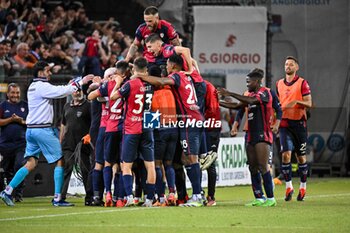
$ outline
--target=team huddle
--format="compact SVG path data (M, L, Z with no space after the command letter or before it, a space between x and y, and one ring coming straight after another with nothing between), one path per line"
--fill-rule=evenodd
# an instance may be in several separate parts
M215 164L221 129L220 106L239 109L231 134L235 136L245 111L247 116L246 138L246 148L253 192L255 199L246 206L277 206L273 191L273 181L271 175L271 149L275 134L279 132L282 156L282 172L286 181L286 201L290 201L294 192L291 180L291 156L293 151L297 155L301 182L297 200L303 201L306 191L307 166L306 161L306 114L305 109L311 107L311 93L307 82L296 74L299 62L293 57L287 57L285 65L286 78L278 81L276 86L277 94L260 84L265 73L260 69L254 69L247 76L247 92L243 95L233 93L223 88L216 88L201 76L200 70L189 49L180 45L178 34L171 24L164 20L159 19L157 7L147 7L144 12L145 23L140 25L136 31L135 39L125 59L117 62L115 66L106 70L103 78L89 74L80 79L74 79L68 86L54 86L48 83L51 73L51 66L45 62L38 62L34 67L34 79L28 90L28 100L29 112L26 122L27 126L26 139L27 143L25 152L26 164L20 168L5 190L0 193L1 198L9 207L14 205L11 195L13 191L37 165L39 154L43 154L49 163L57 163L54 173L55 195L51 203L55 206L73 206L62 195L64 164L60 142L52 130L53 110L50 100L56 98L62 98L81 91L83 85L88 86L88 99L101 103L101 118L94 150L94 167L92 171L92 189L91 206L125 207L138 205L143 191L143 207L171 206L197 207L215 205L216 168ZM208 173L208 191L206 197L201 186L201 174L205 169ZM235 97L240 103L219 102L219 95ZM187 196L184 167L191 184L192 196ZM137 51L143 44L143 56L137 56ZM133 194L134 181L136 190Z

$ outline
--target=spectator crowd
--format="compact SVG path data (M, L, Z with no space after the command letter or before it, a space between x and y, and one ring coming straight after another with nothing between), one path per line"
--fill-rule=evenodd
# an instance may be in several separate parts
M126 55L132 39L121 31L117 22L112 17L107 21L100 23L90 21L81 2L67 0L55 5L44 0L1 0L0 5L0 83L3 83L7 77L14 76L18 76L31 69L37 61L41 60L55 64L53 71L59 74L79 74L92 73L96 75L102 75L104 70L114 65L116 61L123 59Z

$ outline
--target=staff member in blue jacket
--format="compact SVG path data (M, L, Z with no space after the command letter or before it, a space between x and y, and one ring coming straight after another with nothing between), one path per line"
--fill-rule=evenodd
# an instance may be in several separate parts
M28 105L26 101L21 100L20 87L17 83L10 83L8 86L7 95L7 99L0 104L0 127L1 131L0 138L0 152L4 159L1 162L1 166L4 170L4 177L9 182L11 181L15 173L22 167L25 162L24 156L26 144L25 136L26 132L26 118L28 114ZM15 190L13 195L16 202L20 202L22 199L23 182Z

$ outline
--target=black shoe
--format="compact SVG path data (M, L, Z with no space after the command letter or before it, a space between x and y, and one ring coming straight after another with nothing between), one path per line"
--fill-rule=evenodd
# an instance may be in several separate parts
M85 200L85 206L92 206L92 201L90 200Z
M92 202L93 198L89 196L88 198L86 195L85 200L85 206L92 206Z
M17 202L18 203L23 201L22 197L20 196L15 196L14 198L15 202Z
M93 201L91 202L91 206L104 206L105 202L98 198L93 198Z
M207 200L206 195L205 197L205 192L203 189L200 194L201 194L201 200L203 203L203 205L206 205L208 201Z

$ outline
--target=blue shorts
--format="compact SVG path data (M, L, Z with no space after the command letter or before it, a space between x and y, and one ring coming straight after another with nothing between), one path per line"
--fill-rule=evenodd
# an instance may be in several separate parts
M105 133L106 127L100 127L98 133L97 140L96 138L95 155L95 162L96 162L103 165L104 163L104 149Z
M154 145L153 132L152 130L149 130L145 131L141 134L124 134L122 142L122 161L125 162L130 163L134 162L139 155L139 154L142 156L143 160L149 162L154 161Z
M195 128L191 128L180 128L180 141L183 151L185 154L186 155L197 155L198 157L200 150L200 141L201 143L203 129Z
M25 158L30 157L35 157L39 159L40 152L42 153L48 162L49 164L57 161L62 158L62 151L58 136L54 128L27 128L26 135L26 141L27 141L25 153Z
M108 162L109 163L120 163L121 144L122 140L122 131L117 131L115 132L107 132L105 133L104 152L104 160Z
M155 156L155 160L162 160L172 161L174 157L178 140L178 129L176 128L161 128L154 131L154 139L155 143L154 146Z
M298 156L302 156L306 155L307 133L307 129L305 126L305 122L303 121L288 121L289 127L285 128L283 127L279 129L279 133L281 148L281 152L291 151L295 151Z

